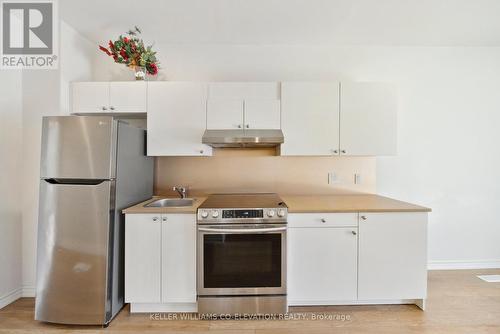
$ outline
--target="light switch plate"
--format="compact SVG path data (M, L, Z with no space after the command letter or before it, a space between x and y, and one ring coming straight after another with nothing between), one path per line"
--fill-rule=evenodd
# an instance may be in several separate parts
M355 173L354 176L354 184L361 184L362 180L361 175L360 173Z

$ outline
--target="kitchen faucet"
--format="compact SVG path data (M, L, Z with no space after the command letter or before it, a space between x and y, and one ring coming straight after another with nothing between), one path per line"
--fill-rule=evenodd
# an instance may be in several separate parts
M178 192L182 199L186 198L187 196L187 188L183 186L175 186L174 185L173 190Z

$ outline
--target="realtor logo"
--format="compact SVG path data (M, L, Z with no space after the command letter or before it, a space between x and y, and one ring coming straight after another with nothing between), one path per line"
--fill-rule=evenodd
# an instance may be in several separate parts
M57 30L56 3L52 0L23 2L18 0L2 1L1 7L2 29L1 37L2 43L1 68L26 69L57 69L57 57L56 53L57 47Z

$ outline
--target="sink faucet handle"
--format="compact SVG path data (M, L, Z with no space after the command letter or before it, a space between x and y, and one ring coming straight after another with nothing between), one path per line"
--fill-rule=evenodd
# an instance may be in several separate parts
M174 186L172 189L175 191L177 191L181 197L182 198L186 198L187 196L187 188L183 186Z

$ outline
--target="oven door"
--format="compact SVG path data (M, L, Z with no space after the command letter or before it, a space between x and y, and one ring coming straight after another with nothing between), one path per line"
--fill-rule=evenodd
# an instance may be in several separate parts
M198 263L197 280L198 296L235 295L286 294L286 225L281 224L257 225L228 225L210 225L198 226Z

